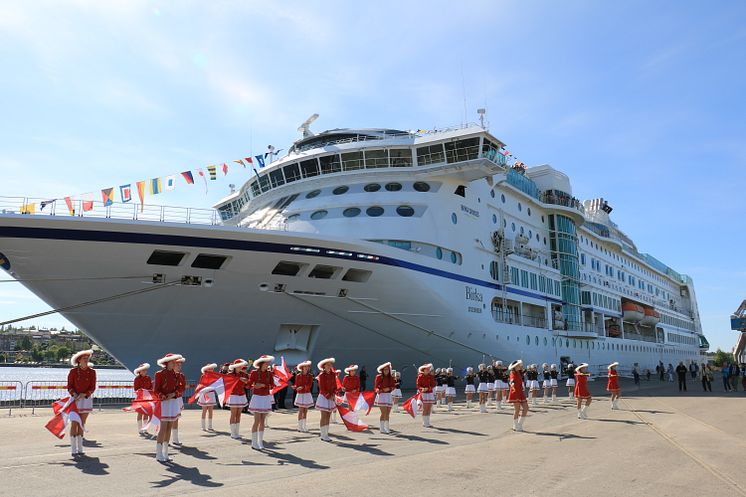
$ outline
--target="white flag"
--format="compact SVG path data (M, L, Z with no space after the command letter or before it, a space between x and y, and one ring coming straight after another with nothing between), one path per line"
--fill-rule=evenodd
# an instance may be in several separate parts
M165 190L168 191L173 191L176 187L176 176L172 175L173 176L167 176L165 179Z

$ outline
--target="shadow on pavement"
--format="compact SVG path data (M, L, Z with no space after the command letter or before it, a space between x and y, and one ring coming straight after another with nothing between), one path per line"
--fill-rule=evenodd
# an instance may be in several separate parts
M318 464L316 461L308 459L304 459L289 453L282 453L269 449L265 449L259 452L267 455L277 460L279 465L292 464L298 465L308 469L328 469L329 466Z
M397 433L391 438L398 439L402 439L410 441L419 442L423 442L440 445L449 445L449 443L443 440L427 438L415 435L410 435L402 433Z
M358 451L367 453L378 456L393 456L393 454L382 450L377 448L377 445L367 444L354 444L339 442L334 442L334 446L335 445L339 447L346 448Z
M602 418L589 418L588 421L594 421L614 423L619 423L631 425L647 425L647 423L641 421L631 420L614 419Z
M56 465L60 465L64 467L73 467L79 470L81 473L96 476L104 476L109 475L108 469L109 465L101 462L99 458L95 457L89 457L85 455L81 455L76 457L74 461L57 463L50 463Z
M168 476L163 480L152 483L154 488L165 488L172 484L182 480L196 486L213 488L223 486L223 483L213 481L210 475L201 473L197 467L187 467L171 462L168 463L163 463L167 471L173 473L173 476Z
M195 447L180 445L182 446L175 446L173 447L182 454L202 460L216 460L217 458L202 450Z
M530 434L541 436L554 437L558 438L560 441L566 439L575 439L590 440L594 440L597 438L593 436L583 436L570 433L565 433L543 432L533 432L529 430L525 430L524 432Z
M448 428L437 426L432 426L431 429L443 432L462 434L476 436L484 437L489 435L483 433L457 429L453 428Z

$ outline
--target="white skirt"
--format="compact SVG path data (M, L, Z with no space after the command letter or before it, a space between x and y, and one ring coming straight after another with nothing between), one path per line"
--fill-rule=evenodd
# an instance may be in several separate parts
M391 393L392 398L396 398L399 399L402 397L402 393L400 389L396 388Z
M550 379L550 386L553 387L557 387L558 385L557 379Z
M227 405L232 408L241 408L245 407L248 403L247 399L245 394L243 395L230 395Z
M465 393L472 393L476 392L475 386L471 384L467 384L465 388Z
M171 422L178 420L181 414L181 409L178 402L178 399L170 399L161 401L161 416L160 421Z
M488 383L480 382L478 386L477 391L480 393L487 393L489 390Z
M296 394L295 398L294 405L298 407L309 408L314 406L314 402L313 397L311 393L305 392L307 393L302 393Z
M530 391L536 391L540 389L539 382L538 380L529 380L528 383L528 387Z
M315 407L320 410L327 412L332 412L336 410L336 405L334 400L330 400L323 396L324 395L319 395L316 401Z
M377 394L374 402L374 406L389 407L393 405L392 397L391 393L382 392Z
M273 395L259 395L253 394L251 398L249 405L249 411L252 413L266 413L271 411L273 399Z
M572 378L568 378L566 385L567 387L571 387L575 386L575 380Z
M445 390L445 386L436 386L434 389L434 393L443 393Z
M181 411L185 408L184 407L183 397L179 397L175 399L177 402L179 406L179 410Z
M199 395L197 403L203 407L207 407L216 406L217 402L216 396L214 391L208 391Z
M550 388L551 388L551 379L545 379L547 380L543 380L543 388L547 389Z
M83 413L83 414L92 412L93 408L93 400L92 396L87 398L82 398L75 401L77 408L79 413Z
M454 397L457 395L455 387L447 387L446 390L446 396L449 397Z
M487 383L489 393L490 392L492 392L496 390L495 383L493 382L491 383Z
M508 384L502 381L502 380L498 380L495 382L495 386L497 390L508 390L509 388Z
M435 396L434 392L431 392L427 393L423 392L422 394L421 392L421 400L423 404L434 404L435 402Z

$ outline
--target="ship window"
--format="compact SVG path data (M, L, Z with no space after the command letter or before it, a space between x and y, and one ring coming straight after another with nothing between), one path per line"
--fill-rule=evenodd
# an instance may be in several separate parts
M157 265L172 266L178 266L186 254L184 253L167 251L155 250L150 256L147 261L147 264Z
M461 196L465 198L466 194L466 187L463 185L459 185L454 192L454 194Z
M388 183L384 186L387 191L394 192L400 191L402 189L402 185L399 183Z
M519 201L518 205L518 209L520 213L522 210L522 205Z
M495 192L493 188L490 192L491 198L495 198Z
M497 224L497 217L494 213L492 216L493 224Z
M470 138L451 142L445 143L446 157L448 163L453 163L476 159L478 157L479 147L479 138Z
M343 170L345 171L363 169L363 151L358 151L356 152L350 152L342 154L342 162Z
M271 184L273 188L283 185L285 182L283 174L281 169L277 169L269 173Z
M381 185L376 183L373 183L365 185L364 190L364 191L369 192L375 192L380 190L381 189Z
M270 274L277 275L292 276L296 276L301 269L301 265L297 263L284 261L280 261L275 267Z
M351 268L347 271L341 280L347 281L360 282L366 282L370 277L372 273L371 271Z
M388 157L387 150L383 149L378 150L365 150L364 154L365 156L365 168L383 168L388 167Z
M441 163L445 161L445 158L442 144L436 144L438 145L426 146L417 148L417 159L418 165L424 166L425 165Z
M455 264L458 262L458 257L456 253L455 252L451 252L451 262Z
M438 259L442 259L443 257L443 251L439 246L436 250L436 256Z
M301 179L300 171L299 167L297 163L293 163L283 168L284 174L285 174L285 178L288 183Z
M335 195L340 195L346 193L349 189L349 187L345 185L341 186L340 186L334 189L332 193Z
M389 149L390 163L391 167L412 167L412 153L410 149Z
M531 216L531 211L530 206L527 210L528 217L529 216Z
M384 212L383 208L379 206L371 206L366 210L366 214L371 217L377 217L381 216Z
M452 213L451 218L452 222L454 225L457 224L458 219L456 214L454 213Z
M324 174L336 173L342 171L342 164L339 155L333 154L335 155L323 156L319 158L321 170L321 173Z
M317 196L321 193L321 190L317 190L314 190L306 194L306 198L309 199L313 198Z
M410 206L404 205L397 207L396 211L400 216L405 217L410 217L414 215L415 213L414 209Z
M501 201L502 203L506 203L506 199L504 194L501 194Z
M428 192L431 188L429 184L425 182L415 182L413 185L414 190L418 191L419 192Z
M343 212L343 216L349 218L358 216L361 212L361 209L356 207L352 207L345 209Z
M310 159L301 162L300 165L301 171L304 178L312 177L319 175L319 167L318 163L316 159Z
M227 259L226 256L213 255L205 254L199 254L192 263L191 266L195 268L212 269L216 270L221 268L224 263Z
M295 214L291 215L286 218L286 222L292 222L296 221L300 219L300 214Z
M318 220L324 218L328 213L328 211L324 210L320 210L313 212L310 216L312 220Z
M310 278L327 279L331 279L337 271L342 268L332 266L324 265L319 265L315 266L308 276Z

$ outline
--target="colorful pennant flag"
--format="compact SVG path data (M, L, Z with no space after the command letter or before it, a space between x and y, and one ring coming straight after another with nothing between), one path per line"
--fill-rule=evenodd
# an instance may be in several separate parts
M83 195L83 199L82 206L83 211L86 212L93 210L94 203L93 200L93 195L92 193L88 193Z
M120 188L120 193L121 201L124 203L130 202L132 199L131 184L126 184L128 185L121 185Z
M224 176L228 174L228 167L227 163L223 163L221 168L224 175Z
M111 188L103 189L101 190L103 205L105 206L109 206L113 204L114 200L114 191L113 187Z
M194 184L194 179L193 175L191 171L186 171L181 173L182 176L185 180L187 184Z
M71 197L70 198L69 196L64 198L67 207L70 215L73 216L75 215L75 209L74 209Z
M142 212L144 208L145 186L145 181L138 181L137 183L136 181L136 186L138 193L138 194L140 201L140 208L141 212Z
M260 168L266 167L265 166L265 161L263 156L261 155L260 155L255 156L255 157Z
M245 162L253 166L253 158L249 157L244 158Z
M337 409L348 431L361 432L366 430L370 427L360 420L356 412L339 405L337 405Z
M210 180L215 181L213 180L217 180L217 170L216 166L207 166L207 169L210 176Z
M35 214L36 210L36 204L34 203L30 203L32 204L27 204L21 207L20 209L20 213L23 214L28 214L30 215Z
M246 168L246 163L245 165L244 161L239 159L240 160L235 160L232 162L239 164L243 167Z
M162 182L161 178L154 178L150 180L149 188L150 194L154 195L159 194L162 192Z
M198 399L200 395L204 395L210 392L214 392L220 405L225 405L230 397L230 393L240 380L238 376L234 375L226 375L211 371L206 371L200 378L199 383L195 389L194 393L187 403L192 404Z
M45 207L56 202L56 199L50 199L52 200L48 200L40 202L40 210L43 211Z
M173 175L165 177L165 190L168 191L173 191L176 187L176 177Z
M205 192L207 195L208 189L208 185L205 173L203 169L197 169L197 172L200 177L202 177L203 180L205 185Z
M55 415L44 427L58 438L63 439L65 435L66 429L70 422L76 422L82 427L84 426L73 397L66 397L53 403L52 406Z

